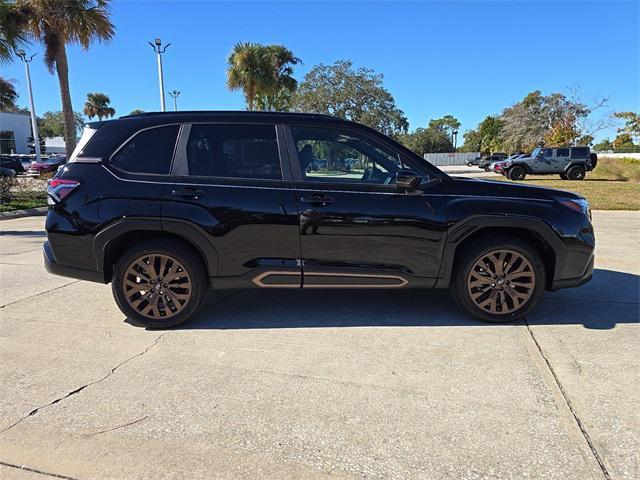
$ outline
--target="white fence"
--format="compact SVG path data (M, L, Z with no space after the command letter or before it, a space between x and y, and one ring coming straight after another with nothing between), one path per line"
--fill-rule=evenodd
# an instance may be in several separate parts
M439 166L466 165L468 161L470 161L481 155L480 152L468 152L462 153L458 152L452 153L426 153L423 155L426 160L434 165Z
M599 158L618 158L616 159L624 158L628 158L639 159L640 161L640 153L614 153L600 152L596 152Z

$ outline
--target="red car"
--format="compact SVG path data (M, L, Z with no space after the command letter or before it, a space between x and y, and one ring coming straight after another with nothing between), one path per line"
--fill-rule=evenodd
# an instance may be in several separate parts
M66 156L54 156L40 162L35 162L30 165L26 173L29 174L40 174L50 172L55 172L58 168L60 166L66 163Z

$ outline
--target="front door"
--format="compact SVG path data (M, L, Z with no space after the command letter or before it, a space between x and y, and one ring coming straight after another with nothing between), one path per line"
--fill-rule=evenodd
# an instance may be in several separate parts
M409 161L383 141L361 131L329 126L291 126L288 134L300 219L300 239L303 264L303 287L333 286L338 287L381 287L432 286L435 282L440 265L440 255L446 228L445 196L435 190L406 192L398 189L395 184L395 173L401 168L417 170L421 167ZM429 173L417 171L427 177Z
M300 250L297 205L288 162L281 162L281 152L285 159L284 141L278 133L282 129L272 124L195 123L182 125L170 176L164 190L163 215L163 229L184 235L189 234L195 243L204 239L203 254L208 258L209 274L213 279L214 287L229 288L241 287L252 284L262 287L301 287Z

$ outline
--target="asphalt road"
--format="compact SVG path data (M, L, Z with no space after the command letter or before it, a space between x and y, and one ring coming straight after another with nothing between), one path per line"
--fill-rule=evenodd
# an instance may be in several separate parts
M511 325L488 325L473 321L456 308L445 291L251 291L215 296L197 319L177 330L149 331L129 325L112 300L110 287L47 275L42 265L43 217L0 221L0 479L70 478L74 479L203 478L241 479L270 478L477 479L481 478L640 479L640 212L594 212L598 246L595 278L582 288L546 294L538 309L524 322Z

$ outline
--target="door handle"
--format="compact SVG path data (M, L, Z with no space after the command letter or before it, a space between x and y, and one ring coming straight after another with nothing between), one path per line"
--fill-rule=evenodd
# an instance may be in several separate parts
M319 193L312 193L307 196L300 199L304 203L309 203L313 205L325 206L334 202L333 198L323 194Z
M196 200L204 195L204 191L191 187L184 187L186 188L174 189L171 191L171 195L176 197L180 197L186 199L191 199Z

